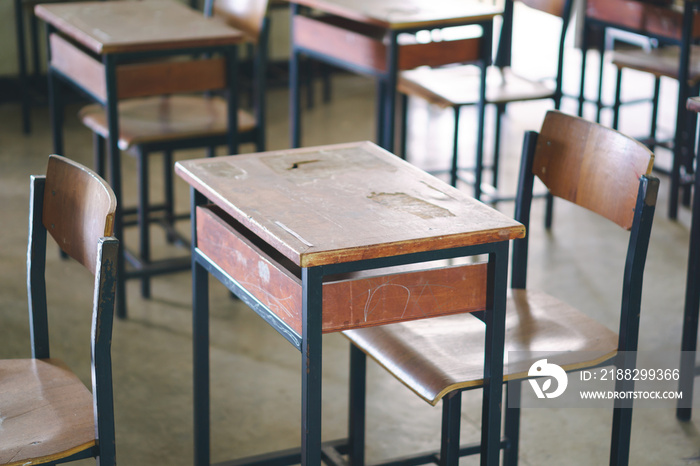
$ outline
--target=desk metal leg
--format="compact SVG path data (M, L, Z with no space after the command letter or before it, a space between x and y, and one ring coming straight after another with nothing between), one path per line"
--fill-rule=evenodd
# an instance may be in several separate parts
M500 435L503 369L503 364L506 303L507 274L508 268L508 242L503 242L495 245L495 252L491 254L492 260L489 261L489 274L492 278L490 282L493 288L488 294L494 302L489 307L493 311L484 313L484 321L486 325L483 400L482 412L481 461L482 466L499 464L500 450Z
M208 278L208 272L197 262L195 249L197 244L196 237L196 207L204 203L206 198L195 190L191 188L191 226L192 248L191 254L192 260L193 340L193 387L194 429L194 466L210 466L210 406L209 313Z
M303 294L302 299L302 374L302 424L301 461L302 465L321 465L321 419L322 371L322 335L321 331L322 315L322 272L320 267L302 269Z
M300 98L299 54L292 40L291 52L289 62L290 100L290 133L291 147L296 148L300 147L301 141L301 121ZM291 20L290 27L290 31L291 37L294 37L294 18L299 12L299 6L294 3L290 3L290 16Z

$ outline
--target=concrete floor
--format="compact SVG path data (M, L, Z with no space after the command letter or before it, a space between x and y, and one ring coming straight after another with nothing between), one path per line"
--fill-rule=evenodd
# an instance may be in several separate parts
M180 273L153 279L153 298L141 299L136 281L128 284L129 319L116 321L113 338L113 359L118 458L121 465L188 465L192 462L191 317L190 273ZM219 461L298 445L300 434L299 354L245 306L230 299L225 288L211 281L212 459ZM536 205L531 233L530 287L544 289L586 310L611 328L616 330L624 249L622 234L593 216L560 201L555 207L555 226L549 235L541 228L541 205ZM18 104L0 104L0 198L3 222L0 246L0 358L26 357L30 355L24 279L29 175L43 173L52 146L46 107L33 108L33 134L21 135ZM647 266L639 350L650 353L657 367L678 367L690 214L683 208L678 222L666 219L667 179L663 178ZM609 409L523 409L520 464L607 465L611 413ZM367 453L369 461L434 448L438 443L440 414L371 363L369 367ZM60 260L54 244L49 248L47 272L54 356L61 357L89 382L89 344L90 276L75 264ZM339 76L335 78L332 102L318 104L304 115L304 145L313 145L374 138L373 84L361 77ZM674 402L669 401L660 408L636 408L632 436L632 465L680 465L700 463L700 411L690 423L680 423L675 419ZM446 165L450 150L452 114L413 101L411 111L409 160L427 169ZM348 343L339 335L324 336L324 439L343 437L346 425ZM538 128L549 103L512 104L504 120L503 189L513 191L523 131ZM282 149L288 146L287 91L277 88L269 93L268 149ZM75 119L77 107L67 109L65 155L91 165L91 135ZM462 423L464 440L479 438L481 396L477 391L464 394ZM473 118L471 109L464 109L461 150L465 161L472 155ZM646 110L629 109L623 118L623 130L637 135L645 125ZM134 159L124 155L125 206L135 201ZM674 84L665 82L662 126L672 126ZM183 253L169 250L160 231L152 231L157 254ZM182 211L188 210L188 188L178 179L178 203ZM178 153L178 160L203 156L203 151ZM572 94L577 88L578 78L574 72L566 87ZM563 110L575 113L574 100L564 99ZM574 69L578 58L574 50L567 55ZM512 204L504 203L497 207L512 215ZM643 88L646 83L640 76L633 81ZM463 464L478 464L478 458L469 458ZM153 191L160 187L154 172ZM130 231L125 242L136 243ZM669 159L660 153L659 164Z

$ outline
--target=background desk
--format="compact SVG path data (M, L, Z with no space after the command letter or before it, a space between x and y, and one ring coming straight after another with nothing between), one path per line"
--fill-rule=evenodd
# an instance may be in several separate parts
M302 353L302 463L315 465L321 462L321 381L322 333L487 308L485 381L482 436L482 464L498 464L499 453L507 261L509 241L524 236L524 226L375 146L366 142L302 149L177 162L175 172L192 186L193 264L193 314L195 421L195 465L209 465L209 362L207 273L211 273L262 317ZM482 254L488 255L488 264L477 266L462 264L440 267L426 262ZM484 288L494 291L487 304L474 301ZM406 274L387 267L415 264ZM203 206L206 197L215 205ZM352 449L352 437L344 447ZM358 275L338 275L363 271Z
M218 79L224 69L229 89L236 88L237 58L235 45L244 41L243 33L174 1L152 0L145 2L85 2L37 5L35 14L47 23L47 35L49 42L49 92L55 153L65 155L62 136L63 112L57 78L73 85L106 108L110 135L119 134L117 104L119 99L171 93L204 91L213 88L210 79ZM114 236L123 241L123 227L120 159L118 137L109 138L108 153L111 185L118 200ZM228 92L229 153L236 153L237 105L236 92ZM164 61L163 58L178 55L208 54L224 56L205 60ZM117 291L117 315L124 317L126 308L124 282L120 279ZM125 277L123 254L119 254L119 275ZM159 273L156 269L150 269L140 273Z
M386 149L393 152L397 73L401 70L411 69L423 65L435 66L464 62L463 40L444 40L418 44L415 40L403 45L399 39L400 34L475 23L484 28L484 36L491 38L493 18L502 12L500 8L486 1L464 0L433 1L429 0L289 0L292 5L292 51L290 59L290 108L292 147L299 147L301 143L299 62L300 54L361 74L366 74L378 78L377 119L377 142ZM321 16L308 16L300 14L300 5L324 14ZM487 46L483 53L490 63L491 48Z

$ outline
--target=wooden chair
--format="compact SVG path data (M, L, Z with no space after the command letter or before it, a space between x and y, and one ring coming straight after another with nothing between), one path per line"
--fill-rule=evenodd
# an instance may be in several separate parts
M534 177L539 178L555 197L562 198L594 212L630 231L622 296L619 333L615 333L568 304L539 291L527 289L528 237L514 242L511 292L507 304L505 353L508 358L503 380L522 380L528 378L528 370L535 361L545 358L556 361L566 370L577 370L606 363L634 367L634 360L621 356L636 351L642 288L642 280L659 181L651 175L654 155L642 144L615 131L576 117L550 110L546 116L540 133L526 133L516 205L516 220L529 227ZM455 464L461 454L479 452L478 447L459 449L461 391L481 387L483 379L483 324L476 315L457 315L343 332L354 344L351 356L351 422L362 423L364 412L364 370L364 356L368 355L432 406L443 400L443 420L441 464ZM627 465L632 413L630 400L617 400L614 410L611 459L610 464ZM520 400L520 383L509 383L506 402L505 435L505 464L516 464L518 453L519 410L511 407ZM615 387L619 390L633 390L633 382L620 381Z
M616 85L612 127L618 129L620 108L623 103L621 97L623 71L632 70L652 74L655 79L651 130L648 137L639 137L650 147L670 147L673 152L672 165L668 169L657 166L656 170L670 176L669 218L676 219L681 189L690 185L693 171L693 145L695 138L695 114L687 111L685 107L687 98L700 92L700 46L694 45L700 26L700 16L696 13L700 4L694 0L685 1L682 10L673 9L668 5L659 5L650 1L626 0L613 2L591 1L588 7L598 16L607 16L607 21L618 23L620 27L642 33L656 40L660 46L649 49L617 50L612 53L611 63L616 67ZM656 133L657 104L659 97L661 77L677 80L679 84L676 109L675 130L671 143L658 140ZM685 189L683 195L683 203L687 205L690 201L690 189Z
M112 237L116 199L110 187L92 171L63 157L52 155L49 159L46 176L31 177L31 193L27 277L32 349L32 359L0 360L0 412L3 418L0 433L0 465L14 465L49 463L53 464L93 457L97 458L100 465L116 465L110 350L114 305L118 240ZM94 277L91 343L92 365L92 390L88 389L64 363L50 356L45 267L47 230L63 251L90 271Z
M559 108L562 92L564 39L567 31L573 2L569 0L520 0L522 4L530 8L562 19L562 25L558 48L557 63L557 72L552 83L532 80L521 76L509 66L501 64L509 62L512 27L512 20L515 0L507 0L500 42L499 56L496 61L499 66L490 66L487 72L486 87L486 103L495 105L497 109L496 114L495 135L492 170L492 191L484 193L492 200L498 200L498 195L494 191L498 186L501 117L509 102L552 99L555 107ZM407 97L417 97L443 108L452 108L455 116L452 162L450 173L450 183L455 186L459 176L458 151L459 116L461 107L479 104L480 73L471 65L464 65L436 68L423 68L402 72L399 78L398 89L403 95L404 125L407 114ZM482 193L482 179L483 161L481 152L483 147L483 129L479 129L477 136L476 166L474 168L474 192L477 199L481 199ZM403 144L402 153L405 154L406 133L404 129L402 137Z
M127 258L135 269L127 271L122 279L141 278L141 296L150 297L150 275L190 269L189 258L163 260L158 266L152 261L149 234L150 222L158 222L165 227L167 241L187 243L174 228L175 220L189 218L187 214L176 215L174 211L173 178L173 150L207 147L210 157L214 155L215 147L228 144L229 122L227 99L212 93L194 95L190 94L160 95L126 100L119 103L119 144L121 150L134 154L137 158L139 195L137 208L123 209L125 216L124 225L138 224L140 245L137 257L127 251ZM253 114L239 109L237 121L239 143L254 143L256 151L265 151L265 83L268 39L267 0L246 1L238 0L216 0L205 5L205 14L214 14L232 26L246 33L255 46L253 72ZM98 173L104 173L104 139L109 138L107 117L101 105L94 104L80 109L79 118L95 135L95 166ZM149 155L162 151L164 166L164 204L154 204L149 201ZM226 90L225 70L220 68L220 79L213 80L220 86L211 90Z

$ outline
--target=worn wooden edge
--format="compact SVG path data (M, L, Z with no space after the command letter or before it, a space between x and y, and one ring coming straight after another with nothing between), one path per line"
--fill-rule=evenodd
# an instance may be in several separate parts
M394 30L411 29L418 28L445 27L463 24L474 23L489 20L502 13L502 9L496 6L492 6L481 3L474 4L482 7L483 11L477 14L447 18L427 20L403 21L397 21L395 22L372 16L357 9L345 7L332 1L318 0L286 0L292 3L305 6L331 14L363 23L381 27L387 29Z
M687 110L696 112L700 112L700 97L690 97L687 102L686 105Z
M479 245L517 239L525 237L525 227L520 225L511 227L480 231L470 234L462 234L450 235L441 237L440 247L436 249L434 239L413 239L405 241L386 243L376 246L365 246L358 248L322 251L308 251L300 254L300 263L302 267L309 267L357 261L367 259L396 256L411 253L445 250L458 247Z
M279 238L275 238L274 247L288 258L301 267L310 267L386 257L418 252L432 251L511 240L525 237L526 231L522 224L512 221L511 225L469 233L460 233L441 236L441 246L435 249L435 238L413 239L379 244L379 245L333 250L317 251L311 246L307 245L300 250L296 250ZM201 159L188 161L178 161L175 165L175 173L191 186L220 206L237 221L249 221L248 217L235 206L231 205L223 196L210 188L195 172L188 167L191 163L194 167ZM327 151L364 146L374 152L378 151L392 156L390 162L420 173L424 176L428 176L423 171L370 142L363 141L312 147L317 151ZM307 153L310 148L304 148L265 152L266 154L293 153ZM256 235L261 231L271 232L263 226L251 222L250 228ZM260 154L247 154L244 156L255 156Z
M428 399L418 392L414 391L409 385L405 385L423 399L433 406L437 405L445 395L457 390L482 386L483 384L483 379L468 382L453 384L447 387L438 393L434 399ZM617 349L598 358L573 364L559 366L565 371L570 372L575 371L600 365L612 359L618 354ZM529 377L527 370L512 374L504 375L503 382L528 379Z
M230 27L219 34L194 39L187 37L180 39L172 37L157 41L151 40L145 42L138 40L131 42L127 41L105 44L51 11L52 4L43 5L39 4L34 9L35 15L44 21L54 26L64 34L76 41L96 54L127 53L134 52L157 51L203 47L215 47L240 44L248 40L248 36L241 31ZM169 8L177 8L188 9L190 8L175 1ZM205 18L213 24L222 25L221 21L214 18ZM59 2L56 6L61 7Z
M40 4L35 6L34 11L35 16L49 24L53 25L57 29L63 31L71 31L66 33L70 37L78 42L90 50L98 54L102 53L103 49L102 44L88 35L81 32L73 32L74 30L71 24L60 17L53 14L50 10L51 4L44 5Z
M97 98L104 102L106 99L106 93L105 72L104 65L74 45L58 34L54 33L50 35L49 42L51 50L51 58L50 63L54 68L72 79L80 86Z

